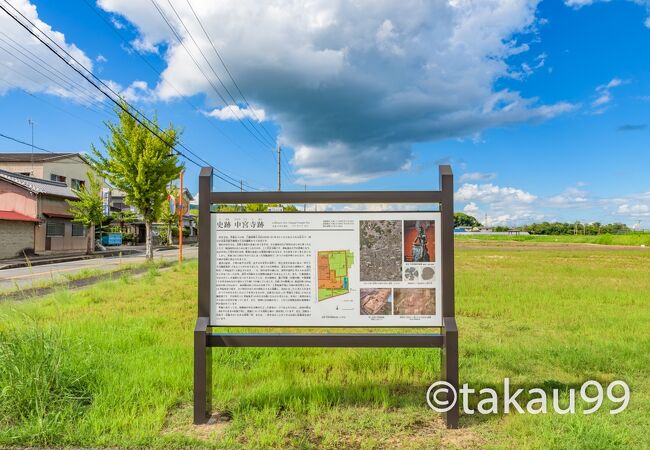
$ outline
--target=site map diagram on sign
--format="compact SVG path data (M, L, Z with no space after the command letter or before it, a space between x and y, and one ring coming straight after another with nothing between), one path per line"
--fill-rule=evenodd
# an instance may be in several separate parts
M354 259L352 251L346 250L334 250L330 251L318 251L318 300L320 301L346 294L350 291L349 280L349 270L353 263Z

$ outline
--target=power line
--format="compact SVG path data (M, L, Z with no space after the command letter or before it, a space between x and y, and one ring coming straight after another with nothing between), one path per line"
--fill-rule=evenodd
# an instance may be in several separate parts
M156 0L151 0L152 4L168 27L172 32L179 43L190 57L199 71L203 76L227 108L229 108L235 117L251 136L259 142L265 149L269 144L260 139L258 135L256 135L229 104L229 103L205 72L192 53L185 44L182 38L171 23L164 12L158 4Z
M39 66L69 86L77 86L88 99L91 104L99 103L102 107L103 105L93 94L87 87L74 80L52 65L48 63L43 59L13 39L5 33L0 30L0 35L4 36L4 38L0 37L0 41L6 44L26 58ZM15 58L32 69L32 67L20 58L15 55L10 53L6 48L2 49L11 54ZM51 78L50 81L55 82Z
M61 152L55 152L26 142L16 138L7 135L2 133L0 133L0 137L7 139L26 146L30 147L52 154L63 153Z
M232 101L234 107L237 105L237 101L216 71L195 39L188 27L187 27L170 0L166 0L174 14L190 38L210 69ZM242 115L247 122L267 144L273 146L275 140L271 137L271 141L267 141L265 136L261 133L253 121L245 115ZM235 113L234 109L229 105L227 105L230 110Z
M26 90L15 84L9 82L5 80L0 80L3 83L7 85L11 88L14 88L31 97L46 104L50 107L58 110L78 120L82 121L99 129L101 129L98 124L94 123L67 110L57 105Z
M106 111L96 107L92 100L85 99L73 91L70 85L66 86L60 82L50 77L37 68L17 56L5 48L0 46L0 50L5 52L21 63L40 75L45 79L48 80L62 89L66 92L70 92L73 96L78 98L80 103L90 110L98 114L106 113ZM3 64L8 68L19 75L29 79L38 85L39 82L30 77L26 76L4 62Z
M78 61L74 57L27 18L8 1L4 0L7 5L8 5L28 23L32 26L32 30L28 27L15 16L8 11L4 6L0 5L0 8L16 22L44 45L59 58L98 90L124 112L130 116L173 151L201 168L201 165L180 151L170 144L157 132L151 129L139 116L156 127L160 131L159 127L141 112L131 105L118 94ZM105 91L95 82L90 78L79 70L75 65L61 55L38 35L33 30L36 29L80 67L117 97L121 100L118 101ZM216 177L235 187L240 187L226 178L215 173ZM177 144L193 155L199 157L179 141ZM137 114L133 114L130 109L134 110ZM222 172L215 168L215 171Z
M235 79L232 75L225 62L216 48L210 36L199 17L192 6L190 0L185 0L206 37L216 55L224 68L230 79L244 101L245 104L255 117L266 134L273 140L276 140L269 132L263 124L259 117L246 98Z
M207 118L201 110L185 96L181 94L180 90L172 83L166 79L166 83L171 86L181 99L198 113L200 117L204 119L207 123L225 138L234 146L244 153L246 153L249 158L253 159L253 157L242 147L227 134L225 132L215 125L214 121ZM128 41L110 22L89 3L89 0L83 0L86 6L96 15L100 18L120 41L126 43ZM147 66L151 70L158 76L162 78L162 72L156 68L140 53L136 51L135 53ZM256 189L250 186L248 186L252 189ZM247 185L246 181L243 185Z

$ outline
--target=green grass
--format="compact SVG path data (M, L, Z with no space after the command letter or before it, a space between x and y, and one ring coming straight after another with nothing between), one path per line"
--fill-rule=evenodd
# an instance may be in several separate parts
M603 234L601 235L502 235L494 235L474 233L468 233L464 234L456 234L455 237L458 242L477 241L506 241L523 242L546 243L579 243L609 245L642 246L650 247L650 233L634 233L622 235Z
M40 300L0 303L0 446L263 448L569 448L650 448L650 253L640 250L546 248L533 246L515 246L499 249L477 246L457 251L457 308L460 338L460 379L475 388L500 385L507 376L515 386L568 389L591 378L606 383L615 379L627 380L633 393L627 411L612 417L605 407L591 416L529 415L461 416L461 430L445 430L439 417L426 407L424 396L427 386L439 377L439 350L418 349L214 349L214 408L228 420L207 428L191 426L192 334L196 311L196 262L162 272L153 269L141 278L127 277L73 293L62 291Z

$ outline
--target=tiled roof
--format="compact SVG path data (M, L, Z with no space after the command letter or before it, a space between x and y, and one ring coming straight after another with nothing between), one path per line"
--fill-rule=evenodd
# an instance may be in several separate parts
M78 198L76 194L68 187L66 183L31 177L7 171L0 169L0 179L22 187L33 193L69 198L74 199Z
M44 153L40 152L36 153L26 152L16 152L12 153L0 153L0 162L29 162L33 160L35 162L45 162L68 158L77 156L83 159L83 156L78 153Z

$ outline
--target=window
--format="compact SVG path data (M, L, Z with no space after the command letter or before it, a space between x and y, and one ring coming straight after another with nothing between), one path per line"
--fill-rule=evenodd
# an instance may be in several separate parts
M66 182L66 177L64 176L59 175L55 174L51 174L50 177L50 179L51 181Z
M86 232L86 228L83 224L79 223L72 222L72 236L85 236Z
M46 236L49 237L53 237L64 236L65 227L65 223L63 222L47 222L46 225Z
M74 190L79 190L85 186L85 181L83 180L79 180L72 178L71 181L71 188Z

